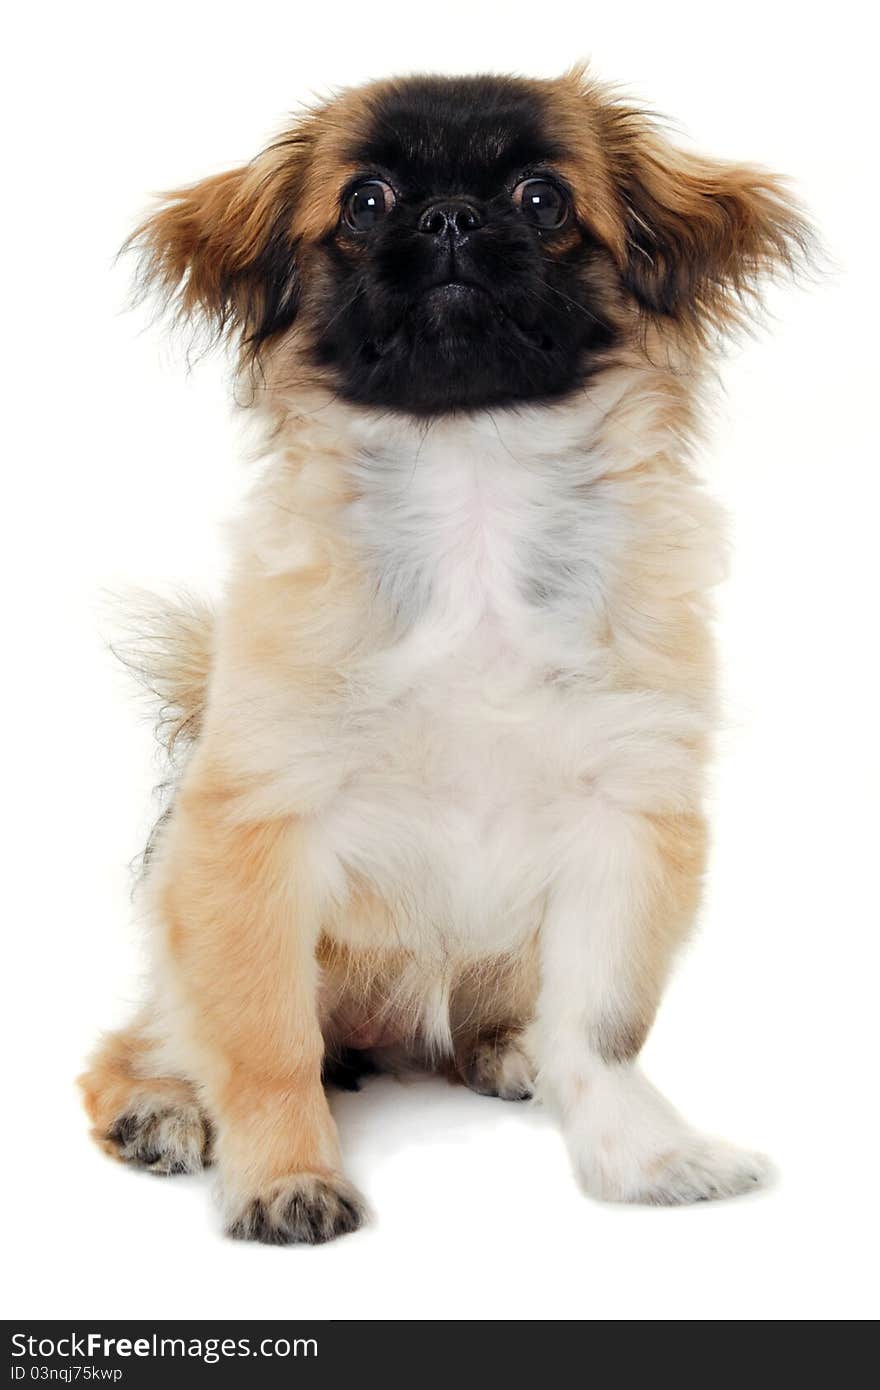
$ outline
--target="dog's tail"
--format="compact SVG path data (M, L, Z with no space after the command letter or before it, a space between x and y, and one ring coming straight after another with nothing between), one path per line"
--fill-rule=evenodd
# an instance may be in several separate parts
M183 593L172 600L140 592L126 602L126 636L111 644L113 651L152 699L156 709L156 735L173 768L178 765L198 738L202 727L213 660L215 616L210 604Z

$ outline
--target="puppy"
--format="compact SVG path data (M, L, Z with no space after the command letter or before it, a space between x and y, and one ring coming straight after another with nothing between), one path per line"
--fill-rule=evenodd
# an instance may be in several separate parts
M754 167L702 159L671 146L654 123L578 70L558 79L413 77L354 89L307 113L249 164L168 195L134 236L144 279L180 316L235 345L240 380L265 437L265 466L235 532L229 585L217 612L186 605L151 618L142 655L146 680L163 695L166 734L179 755L172 800L151 845L145 881L155 958L149 997L132 1026L102 1042L82 1081L95 1138L108 1153L161 1174L217 1165L228 1233L271 1243L322 1241L358 1227L365 1208L345 1176L324 1086L334 1067L418 1065L453 1070L477 1092L516 1100L536 1094L556 1112L587 1192L614 1201L672 1204L745 1193L762 1180L763 1160L692 1131L636 1065L676 952L694 917L705 859L704 770L715 716L708 599L722 553L717 513L690 468L707 368L719 337L749 320L763 276L794 266L808 247L807 229L778 179Z

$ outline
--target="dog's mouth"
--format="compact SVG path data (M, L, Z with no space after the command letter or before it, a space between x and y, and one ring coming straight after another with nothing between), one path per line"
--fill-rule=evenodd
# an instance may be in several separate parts
M419 325L419 337L423 343L442 340L451 335L457 341L462 333L475 342L479 339L481 327L485 333L487 342L490 334L501 330L528 351L552 352L557 345L552 335L546 332L540 322L531 322L506 310L487 287L475 281L455 278L430 285L421 292L402 321L386 335L369 339L368 349L376 359L408 346L415 324Z
M455 276L435 282L428 287L427 292L440 291L448 291L470 290L489 295L489 290L485 285L476 279L465 276Z
M423 293L422 300L431 304L442 305L464 304L473 299L482 298L488 299L492 297L486 287L473 280L461 278L455 278L431 285Z

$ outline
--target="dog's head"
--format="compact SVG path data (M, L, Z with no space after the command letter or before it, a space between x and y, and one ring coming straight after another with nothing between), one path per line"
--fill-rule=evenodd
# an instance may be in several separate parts
M237 338L243 365L272 363L285 379L322 382L351 402L423 415L559 397L579 388L618 353L665 333L686 351L739 321L763 274L792 262L806 246L806 230L778 180L755 168L701 159L672 147L646 115L622 103L578 71L556 80L417 77L358 88L308 113L250 164L167 197L133 238L144 253L145 280L160 287L179 310Z

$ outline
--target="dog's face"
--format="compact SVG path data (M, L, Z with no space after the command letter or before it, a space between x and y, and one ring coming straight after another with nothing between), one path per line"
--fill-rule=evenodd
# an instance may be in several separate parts
M361 135L347 153L356 171L342 189L339 221L324 245L324 290L311 309L315 359L332 372L340 394L361 403L429 413L560 395L582 382L595 358L613 341L613 283L606 253L575 213L572 190L562 169L566 154L548 101L526 83L478 79L416 81L378 91Z
M552 82L507 78L413 78L356 89L311 112L249 165L173 194L139 232L148 282L158 282L183 310L239 335L242 363L272 365L267 380L320 382L352 403L422 415L552 399L582 388L592 374L653 333L695 350L711 330L735 323L762 273L790 260L804 242L803 228L777 181L759 170L699 159L669 146L643 114L621 104L578 72Z

